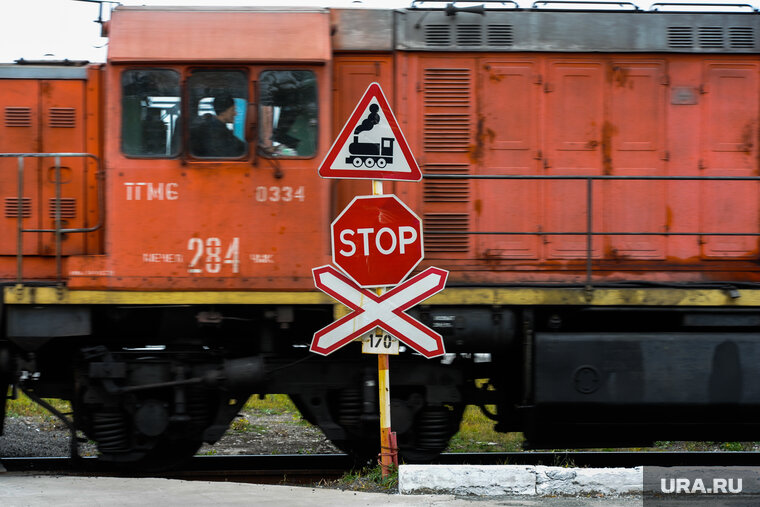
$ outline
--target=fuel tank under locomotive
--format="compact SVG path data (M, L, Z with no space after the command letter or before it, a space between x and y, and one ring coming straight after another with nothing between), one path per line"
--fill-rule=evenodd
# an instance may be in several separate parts
M529 368L525 370L520 403L511 409L513 419L500 419L499 430L524 430L530 446L538 448L576 447L644 446L658 440L755 440L760 432L760 374L757 367L760 362L760 313L753 309L593 308L549 308L526 312L521 340Z

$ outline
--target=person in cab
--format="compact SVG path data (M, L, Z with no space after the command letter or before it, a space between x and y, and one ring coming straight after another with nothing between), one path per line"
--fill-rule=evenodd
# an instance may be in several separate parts
M190 138L193 155L199 157L217 157L230 158L242 156L245 152L245 145L233 132L227 125L235 122L236 108L233 97L229 94L223 94L214 97L213 108L216 114L207 113L199 117L191 127Z

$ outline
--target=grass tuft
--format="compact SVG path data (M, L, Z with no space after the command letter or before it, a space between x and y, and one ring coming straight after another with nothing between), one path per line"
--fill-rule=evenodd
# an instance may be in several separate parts
M39 418L47 422L57 421L58 419L45 409L32 400L23 393L19 393L18 399L12 400L7 400L6 415L9 417L32 417ZM46 399L44 400L49 403L59 411L65 414L71 412L71 405L69 401L56 399Z
M288 396L283 394L269 394L261 398L257 395L251 396L245 404L243 408L244 411L258 412L266 415L281 414L300 414Z
M354 491L388 491L398 489L398 470L396 466L390 465L390 474L386 477L382 477L382 469L379 464L372 467L368 467L358 471L351 471L346 473L339 479L334 484L343 489L348 489Z
M494 422L486 417L477 406L466 406L459 430L452 438L446 452L512 452L521 451L524 438L522 433L499 433L494 430ZM495 407L488 407L492 412Z

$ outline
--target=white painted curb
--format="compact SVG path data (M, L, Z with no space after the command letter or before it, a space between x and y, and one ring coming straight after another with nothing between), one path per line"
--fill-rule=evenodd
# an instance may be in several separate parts
M399 470L399 493L404 494L443 494L489 496L508 495L543 496L566 496L589 495L614 496L627 495L641 495L643 488L643 468L568 468L548 466L510 465L400 465Z

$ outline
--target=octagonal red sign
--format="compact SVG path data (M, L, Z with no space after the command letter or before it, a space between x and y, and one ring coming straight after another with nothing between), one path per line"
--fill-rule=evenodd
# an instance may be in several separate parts
M424 257L423 250L422 226L420 218L399 199L393 194L374 196L356 196L331 224L332 261L361 287L375 287L396 285L405 279Z

